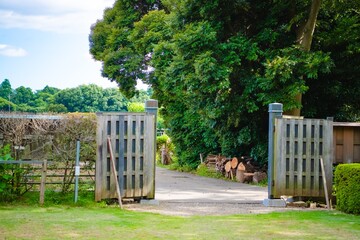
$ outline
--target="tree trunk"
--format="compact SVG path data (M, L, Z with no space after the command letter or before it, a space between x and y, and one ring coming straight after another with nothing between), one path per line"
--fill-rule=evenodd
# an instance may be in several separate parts
M322 0L313 0L311 6L310 12L307 20L304 24L300 26L297 32L297 42L299 46L304 50L302 51L310 51L314 32L316 25L317 18L320 8ZM300 116L301 110L301 108L296 108L285 112L284 115ZM301 105L302 99L302 93L298 93L295 97L295 101Z

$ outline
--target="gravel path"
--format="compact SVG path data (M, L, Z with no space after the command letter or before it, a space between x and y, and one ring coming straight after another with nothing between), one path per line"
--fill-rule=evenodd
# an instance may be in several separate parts
M263 199L267 198L267 188L252 185L233 182L216 179L197 176L192 174L173 171L161 168L156 168L156 185L155 200L143 201L139 203L124 204L125 208L131 210L181 216L208 215L250 214L268 213L275 211L299 210L299 208L292 208L288 207L284 208L265 207L262 203Z

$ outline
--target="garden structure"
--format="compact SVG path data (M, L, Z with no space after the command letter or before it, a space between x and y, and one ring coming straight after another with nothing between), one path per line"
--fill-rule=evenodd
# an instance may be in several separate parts
M142 198L153 199L155 195L155 176L156 124L157 101L150 100L145 103L146 109L146 113L97 113L97 119L98 123L97 130L97 149L96 172L96 184L95 197L96 201L111 198L116 198L116 184L118 184L122 198L129 198L138 199ZM116 173L111 167L110 150L109 141L111 144L111 148L114 154ZM112 177L116 174L116 178Z

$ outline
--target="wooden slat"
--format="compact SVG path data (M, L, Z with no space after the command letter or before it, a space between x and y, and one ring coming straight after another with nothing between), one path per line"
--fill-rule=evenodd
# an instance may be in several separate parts
M272 195L275 197L280 197L281 193L281 189L285 189L285 178L286 180L284 165L282 161L282 159L284 159L286 144L284 135L285 131L283 122L284 123L283 119L275 119L275 124L274 145L274 184L273 191L274 191Z
M132 132L132 115L128 115L130 116L127 116L127 127L128 130L127 135L127 157L126 180L126 192L125 196L127 197L131 197L132 196L131 177L132 158L132 143L133 137Z
M97 146L96 157L96 161L95 166L96 164L95 191L95 201L101 201L102 197L102 185L103 177L102 164L103 156L102 152L103 144L102 146L103 132L103 127L102 116L98 116L97 121L97 129L96 138Z
M298 136L297 140L298 146L298 152L296 156L297 160L298 158L297 165L297 173L296 171L297 177L297 185L298 187L296 193L297 196L302 196L303 192L303 167L302 169L303 161L303 121L299 121L297 122L298 126Z
M135 173L134 171L135 179L135 184L134 188L135 192L134 193L135 197L137 197L141 196L140 181L140 173L141 175L140 168L140 146L141 136L140 132L141 128L141 124L142 116L136 116L136 127L137 125L136 132L136 143L135 162Z
M305 122L306 128L306 149L305 156L304 156L306 160L306 170L305 175L306 181L305 196L311 196L311 154L311 141L312 143L311 134L311 120L307 119L303 122Z
M107 118L103 117L105 118L102 118L103 131L102 136L103 137L101 140L102 150L101 148L103 158L102 160L102 164L101 168L103 172L102 179L102 198L109 198L109 192L107 188L108 184L108 176L110 179L110 173L108 172L107 163L108 154L106 142L107 136Z
M314 144L314 155L312 156L314 160L314 172L312 173L314 177L314 188L312 194L312 196L318 196L321 190L320 187L319 179L320 174L319 173L321 169L320 166L319 146L319 132L320 126L319 128L320 122L321 121L313 119L312 122L313 125L315 130L314 131L314 136L313 140Z
M120 191L123 198L125 196L124 187L124 156L125 132L125 117L124 115L120 115L119 118L119 161L119 167L118 171L119 175L119 181Z
M294 154L295 130L295 119L289 119L291 120L286 123L290 125L290 136L288 140L290 149L289 150L289 154L287 157L289 160L289 171L286 173L289 177L289 187L286 194L292 196L294 192L295 188L294 177L294 158L295 152Z
M325 121L324 126L324 136L323 141L324 149L323 156L325 172L326 176L327 188L329 196L330 197L331 197L333 181L333 159L334 155L333 150L331 147L333 143L333 122L331 121ZM325 147L328 146L330 147Z
M353 143L354 137L354 133L353 129L349 128L344 128L344 134L343 139L344 137L343 151L344 155L343 156L343 163L352 163L353 161L353 153L354 141Z
M146 154L147 152L146 161L144 158L144 195L148 198L153 198L155 193L155 151L150 150L155 148L155 123L154 116L150 115L148 115L146 119L145 125L145 129L147 129L147 130L144 135Z

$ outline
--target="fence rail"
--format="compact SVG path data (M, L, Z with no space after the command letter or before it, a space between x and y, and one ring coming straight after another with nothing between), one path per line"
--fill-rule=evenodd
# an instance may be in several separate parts
M24 171L31 170L31 173L27 173L23 176L27 181L20 182L21 184L34 185L41 185L42 169L43 169L41 165L45 162L41 160L0 160L0 164L17 164L15 165L21 164L22 166L17 168ZM46 171L46 185L59 185L64 184L63 178L67 175L60 173L67 169L68 170L75 171L75 168L53 167L48 167ZM79 177L81 179L81 183L84 184L88 183L93 184L95 183L95 167L88 168L90 167L84 167L80 169L83 173L87 171L90 174L80 174ZM52 161L47 161L47 164L51 166L57 163ZM71 184L75 184L75 178L69 183ZM24 166L31 166L27 167Z

